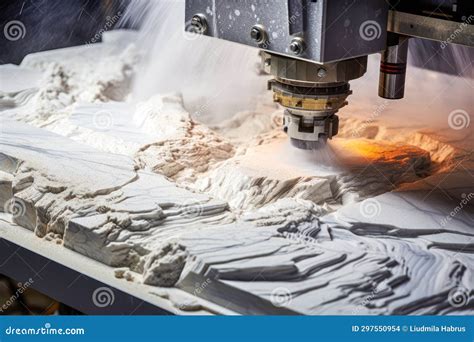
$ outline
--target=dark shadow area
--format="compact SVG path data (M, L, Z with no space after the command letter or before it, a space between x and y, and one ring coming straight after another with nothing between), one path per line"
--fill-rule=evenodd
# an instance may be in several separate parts
M100 42L101 33L113 29L123 15L129 0L27 0L23 1L13 0L1 0L0 5L0 64L19 64L26 55L36 52L90 43Z

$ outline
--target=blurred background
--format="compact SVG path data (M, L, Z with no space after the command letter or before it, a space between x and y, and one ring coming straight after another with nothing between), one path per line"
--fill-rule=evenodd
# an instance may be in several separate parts
M1 0L0 5L0 64L19 64L27 54L35 52L91 43L99 42L101 33L112 29L117 25L123 15L129 0L23 0ZM12 35L5 34L9 30Z
M15 280L0 274L0 315L55 315L59 314L64 315L77 315L81 313L69 307L50 298L35 290L27 283L20 283Z

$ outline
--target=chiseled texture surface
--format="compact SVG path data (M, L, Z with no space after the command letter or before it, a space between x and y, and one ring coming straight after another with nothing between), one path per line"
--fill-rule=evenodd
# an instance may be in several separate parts
M366 123L352 119L343 120L340 135L322 155L291 149L280 129L280 113L263 99L259 111L242 113L214 128L195 122L184 108L179 94L158 94L139 104L130 99L129 86L139 55L138 51L106 43L28 56L21 67L0 66L0 80L8 78L14 83L0 83L0 210L9 213L8 220L33 232L47 244L52 240L77 252L116 268L118 277L160 287L177 287L244 314L473 314L474 170L472 132L455 138L397 127L386 127L376 122ZM257 130L252 122L260 123Z

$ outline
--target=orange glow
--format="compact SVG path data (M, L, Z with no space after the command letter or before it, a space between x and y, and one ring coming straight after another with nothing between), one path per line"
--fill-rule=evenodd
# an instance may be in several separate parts
M343 159L350 160L362 158L368 161L376 161L379 163L403 163L409 161L410 159L423 157L429 160L429 153L426 151L414 146L408 145L395 144L387 142L362 139L353 139L349 140L343 139L335 142L335 149L342 154Z

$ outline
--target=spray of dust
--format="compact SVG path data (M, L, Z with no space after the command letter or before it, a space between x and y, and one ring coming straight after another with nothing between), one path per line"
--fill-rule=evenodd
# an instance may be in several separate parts
M185 3L181 0L162 0L158 1L136 0L131 3L124 20L133 26L139 26L139 38L137 45L146 52L145 60L136 77L133 92L133 98L139 101L144 100L155 94L180 91L183 96L186 108L197 120L212 124L228 118L237 112L254 108L257 96L265 91L265 81L256 73L259 58L257 49L217 39L192 34L185 32Z
M240 111L253 109L258 95L265 91L265 80L258 76L255 70L258 58L256 49L217 39L196 36L185 33L184 0L136 0L131 3L124 20L140 28L139 38L137 44L147 52L146 59L137 75L134 88L134 99L143 100L157 93L174 92L178 90L182 93L186 107L195 118L210 124L214 124ZM410 43L410 65L407 72L405 98L397 101L381 99L377 96L379 55L370 55L367 75L350 83L354 93L349 99L350 105L340 111L341 116L355 115L401 126L436 128L448 128L448 117L453 111L460 110L469 112L474 106L472 94L473 82L472 49L451 45L445 48L439 43L428 43L422 40L412 39ZM432 69L444 70L447 65L459 76L440 73L418 67L427 65Z
M240 111L253 109L258 95L265 91L265 80L257 75L255 66L258 62L257 50L230 42L206 37L198 37L185 33L184 0L162 0L158 1L134 0L124 19L134 26L140 26L138 45L148 53L135 81L133 96L136 100L144 100L157 93L174 92L178 90L182 93L186 108L192 113L195 119L211 124L218 123ZM474 108L472 93L472 52L454 45L445 50L439 46L427 45L418 40L411 40L409 67L407 73L405 98L397 101L381 99L377 94L380 55L370 55L367 75L350 83L354 93L349 100L349 105L340 111L339 116L358 116L386 124L418 129L449 130L449 114L458 110L469 112ZM288 146L283 155L292 156L290 162L306 167L310 165L326 166L330 169L338 166L337 156L330 145L325 149L311 152L298 151ZM441 68L447 63L454 64L452 68L459 77L413 66L437 65Z
M349 97L349 105L345 107L337 114L341 117L357 116L363 119L394 127L436 131L442 132L443 136L458 138L474 133L473 125L470 121L474 120L474 99L473 95L474 81L474 71L473 64L474 49L456 45L442 47L441 43L415 39L411 39L410 44L409 62L406 81L405 98L400 100L389 100L378 97L378 86L380 55L376 54L369 56L369 63L367 72L365 76L350 83L354 93ZM320 164L329 168L342 168L340 157L329 141L328 147L307 154L295 153L295 164L300 160L301 165L305 165L307 161ZM457 128L452 121L454 116L458 116L459 124Z
M306 150L295 148L288 139L287 141L273 144L273 150L265 155L261 155L259 162L263 165L274 165L277 169L280 164L288 165L302 173L306 173L314 175L322 176L338 174L346 170L346 168L335 149L330 144L323 148L315 150Z

